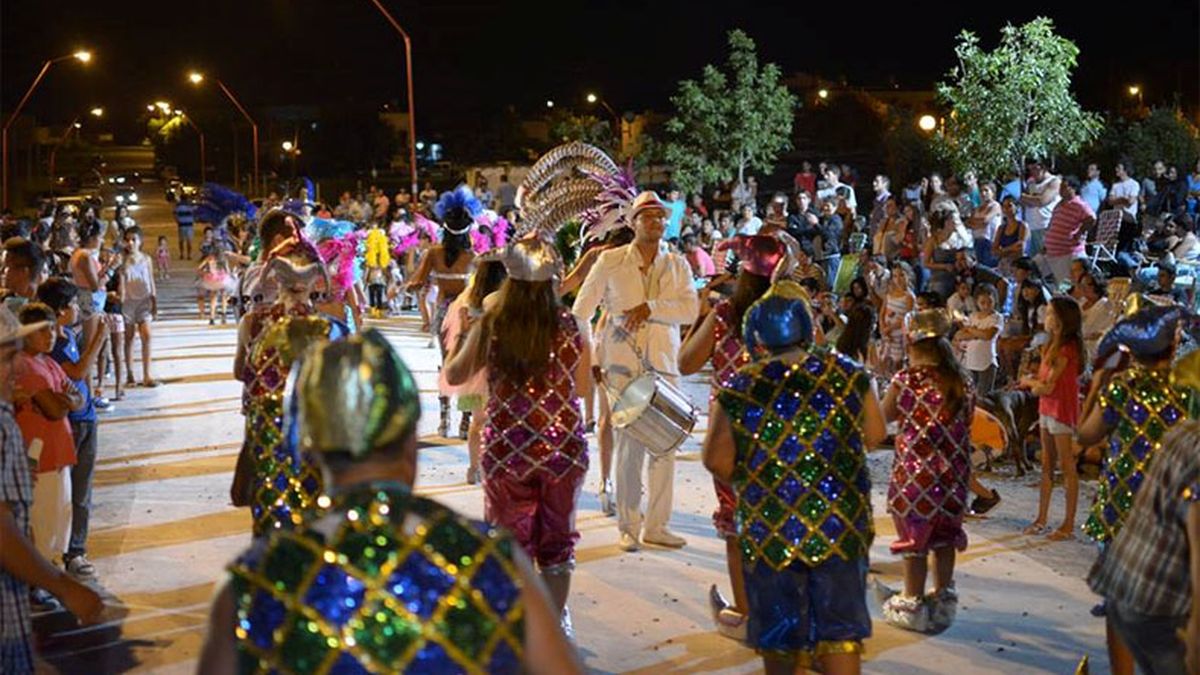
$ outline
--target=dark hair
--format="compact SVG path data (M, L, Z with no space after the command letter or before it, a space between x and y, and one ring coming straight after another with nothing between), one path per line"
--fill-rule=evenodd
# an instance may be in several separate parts
M1068 175L1062 178L1062 182L1068 186L1074 192L1078 192L1082 186L1080 179L1074 175Z
M1093 269L1083 276L1086 279L1090 279L1098 297L1107 297L1107 281L1104 276L1099 270Z
M38 301L50 307L56 312L64 311L77 296L78 288L75 284L64 278L56 277L50 279L38 287L36 295Z
M916 297L921 300L925 301L929 308L945 308L945 300L941 295L935 291L925 291L918 294Z
M99 238L102 234L103 229L99 222L93 222L80 223L80 230L79 234L81 243L86 242L93 238Z
M441 243L444 261L447 267L453 267L461 253L470 250L471 243L466 230L463 230L461 234L455 234L448 229L445 229ZM457 209L465 214L465 210Z
M862 276L858 276L851 280L849 288L849 296L857 300L868 300L870 297L870 290L865 280ZM861 289L862 293L860 294L856 293L856 289Z
M874 309L868 303L859 303L848 311L846 323L834 347L840 352L861 362L865 362L871 338L874 332L876 317Z
M1176 276L1177 272L1176 266L1167 262L1159 262L1157 266L1157 274L1160 275L1164 273L1169 273L1172 277Z
M1055 295L1050 302L1050 308L1055 314L1061 329L1060 335L1051 337L1050 341L1046 344L1044 353L1048 355L1057 355L1064 345L1071 344L1075 346L1077 358L1084 359L1085 355L1082 333L1082 314L1078 303L1073 297L1062 295Z
M734 329L740 331L745 313L752 304L763 296L771 286L771 280L767 277L742 271L737 276L734 288L729 299L731 309L733 316L733 323Z
M40 302L33 302L25 305L20 309L18 317L21 324L24 325L32 324L44 321L54 323L57 319L57 313L49 306Z
M982 294L988 294L994 301L998 299L998 291L994 285L983 281L975 286L972 293L973 297L977 297Z
M13 237L4 242L7 263L10 267L15 261L31 268L31 274L35 276L44 268L44 255L42 249L31 241L22 237Z
M560 329L559 307L560 302L551 281L534 282L517 280L510 277L502 283L499 303L484 319L485 334L489 340L489 367L498 370L519 386L544 373L550 358L550 352Z
M913 342L909 349L937 362L934 367L939 376L941 390L945 399L945 407L953 415L957 415L967 398L967 374L959 362L949 341L943 337L934 337Z
M1037 280L1031 278L1024 281L1018 291L1016 299L1016 308L1026 334L1033 335L1036 317L1036 309L1046 304L1044 286ZM1031 302L1025 299L1022 291L1026 288L1036 289L1037 293L1035 299Z
M259 225L260 237L264 253L272 240L277 237L288 237L292 232L292 226L289 220L289 214L281 210L277 209L266 214Z
M143 237L143 233L140 226L135 225L126 229L123 236L135 235L139 237Z

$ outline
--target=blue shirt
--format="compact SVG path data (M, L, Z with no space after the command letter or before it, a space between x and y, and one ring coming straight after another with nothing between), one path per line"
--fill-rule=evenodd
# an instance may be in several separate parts
M1092 208L1093 212L1098 214L1100 211L1100 205L1107 196L1108 190L1098 178L1090 180L1081 186L1080 193L1081 198Z
M1022 182L1018 179L1014 179L1004 185L998 197L998 201L1003 201L1005 196L1011 196L1019 204L1022 191Z
M674 201L663 201L668 210L668 216L664 232L664 240L678 239L681 236L682 222L686 206L683 200L678 200Z
M174 215L178 226L185 227L194 225L196 207L188 203L179 203L174 210Z
M56 336L55 343L50 355L60 365L66 363L75 364L79 363L81 356L78 347L78 335L68 327ZM71 380L74 385L78 388L85 403L83 409L68 413L68 419L73 422L97 422L97 416L93 398L90 394L90 389L86 375L83 379Z

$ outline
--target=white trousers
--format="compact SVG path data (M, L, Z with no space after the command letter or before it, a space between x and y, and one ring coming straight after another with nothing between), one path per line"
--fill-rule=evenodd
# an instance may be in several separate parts
M648 497L645 515L645 533L657 533L666 529L673 507L673 483L675 471L675 451L659 457L649 454L641 443L622 430L614 430L616 458L616 492L615 496L619 530L636 538L640 536L643 523L641 505L643 490L642 473L644 464L648 464Z
M65 467L52 472L37 473L32 507L30 513L30 519L36 548L47 561L57 561L66 552L69 542L72 523L72 498L71 467Z

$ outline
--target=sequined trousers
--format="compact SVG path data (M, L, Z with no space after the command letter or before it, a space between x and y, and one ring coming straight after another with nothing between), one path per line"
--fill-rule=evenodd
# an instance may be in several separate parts
M408 487L398 483L366 483L333 495L331 508L292 531L281 531L259 541L230 566L237 617L235 635L241 673L519 673L524 652L524 606L521 596L523 581L513 562L514 540L498 528L470 521L435 502L411 495Z

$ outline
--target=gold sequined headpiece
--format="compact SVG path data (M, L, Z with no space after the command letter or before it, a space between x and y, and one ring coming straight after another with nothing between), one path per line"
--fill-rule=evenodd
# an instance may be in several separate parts
M951 323L945 311L941 309L931 309L916 312L911 318L908 333L909 340L914 341L948 336L951 330Z
M375 450L393 445L415 430L420 414L419 393L413 376L400 357L380 332L369 329L358 335L320 345L307 355L297 377L294 390L299 424L299 445L302 450L318 453L346 452L358 460Z

